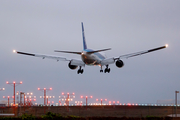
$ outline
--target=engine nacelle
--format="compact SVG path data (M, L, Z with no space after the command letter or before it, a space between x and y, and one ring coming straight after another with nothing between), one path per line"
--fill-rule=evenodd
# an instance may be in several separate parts
M70 61L68 65L69 67L69 68L73 70L77 68L79 66L73 65L72 66Z
M121 60L117 60L116 62L116 66L119 68L123 67L124 65L123 61Z

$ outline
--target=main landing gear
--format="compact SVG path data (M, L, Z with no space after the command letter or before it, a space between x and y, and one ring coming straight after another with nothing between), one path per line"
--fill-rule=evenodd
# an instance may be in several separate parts
M81 73L82 75L84 71L82 68L81 70L81 65L77 72L77 74Z
M110 70L110 67L109 69L107 64L106 67L104 71L104 73L108 72L109 74ZM101 68L100 73L103 72L102 67L101 65Z

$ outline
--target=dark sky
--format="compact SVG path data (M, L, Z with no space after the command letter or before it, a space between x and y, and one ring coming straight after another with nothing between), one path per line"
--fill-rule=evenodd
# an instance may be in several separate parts
M57 103L61 92L75 92L76 97L74 101L84 100L80 98L81 95L94 96L89 102L94 103L96 98L108 99L108 101L120 101L120 103L155 103L159 100L170 100L174 99L175 90L180 90L180 53L180 22L180 1L176 0L171 1L167 0L153 0L149 1L139 0L134 1L100 0L82 1L84 0L75 1L67 0L61 1L57 0L49 1L43 0L35 1L37 0L26 1L22 0L16 1L5 0L0 2L0 88L4 87L6 90L0 92L0 100L5 100L1 96L13 95L13 87L6 84L6 81L12 82L15 81L19 82L22 81L22 85L17 86L16 91L33 92L37 99L37 103L43 103L43 100L38 97L44 93L37 90L38 87L43 88L53 88L53 90L48 92L47 95L54 95L56 99L52 99ZM59 50L82 51L83 48L82 43L81 22L83 22L86 36L87 46L93 50L108 48L113 50L105 52L108 57L117 57L122 55L158 47L169 44L169 48L140 56L127 59L123 59L125 66L119 69L114 64L110 65L111 72L110 74L99 73L100 67L85 66L83 75L77 75L77 70L70 70L68 67L68 62L65 62L38 58L14 54L13 49L26 52L51 55L62 56L80 59L80 56L76 55L58 53L54 53L54 50Z

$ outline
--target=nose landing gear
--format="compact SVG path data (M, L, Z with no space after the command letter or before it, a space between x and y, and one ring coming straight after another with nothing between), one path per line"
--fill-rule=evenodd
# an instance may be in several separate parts
M103 72L102 67L101 65L101 68L100 73Z

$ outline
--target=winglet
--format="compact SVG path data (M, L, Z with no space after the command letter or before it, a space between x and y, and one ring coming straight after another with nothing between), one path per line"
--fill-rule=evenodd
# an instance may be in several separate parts
M88 48L87 47L85 37L84 29L83 22L81 22L82 27L82 31L83 43L83 48L84 50Z

